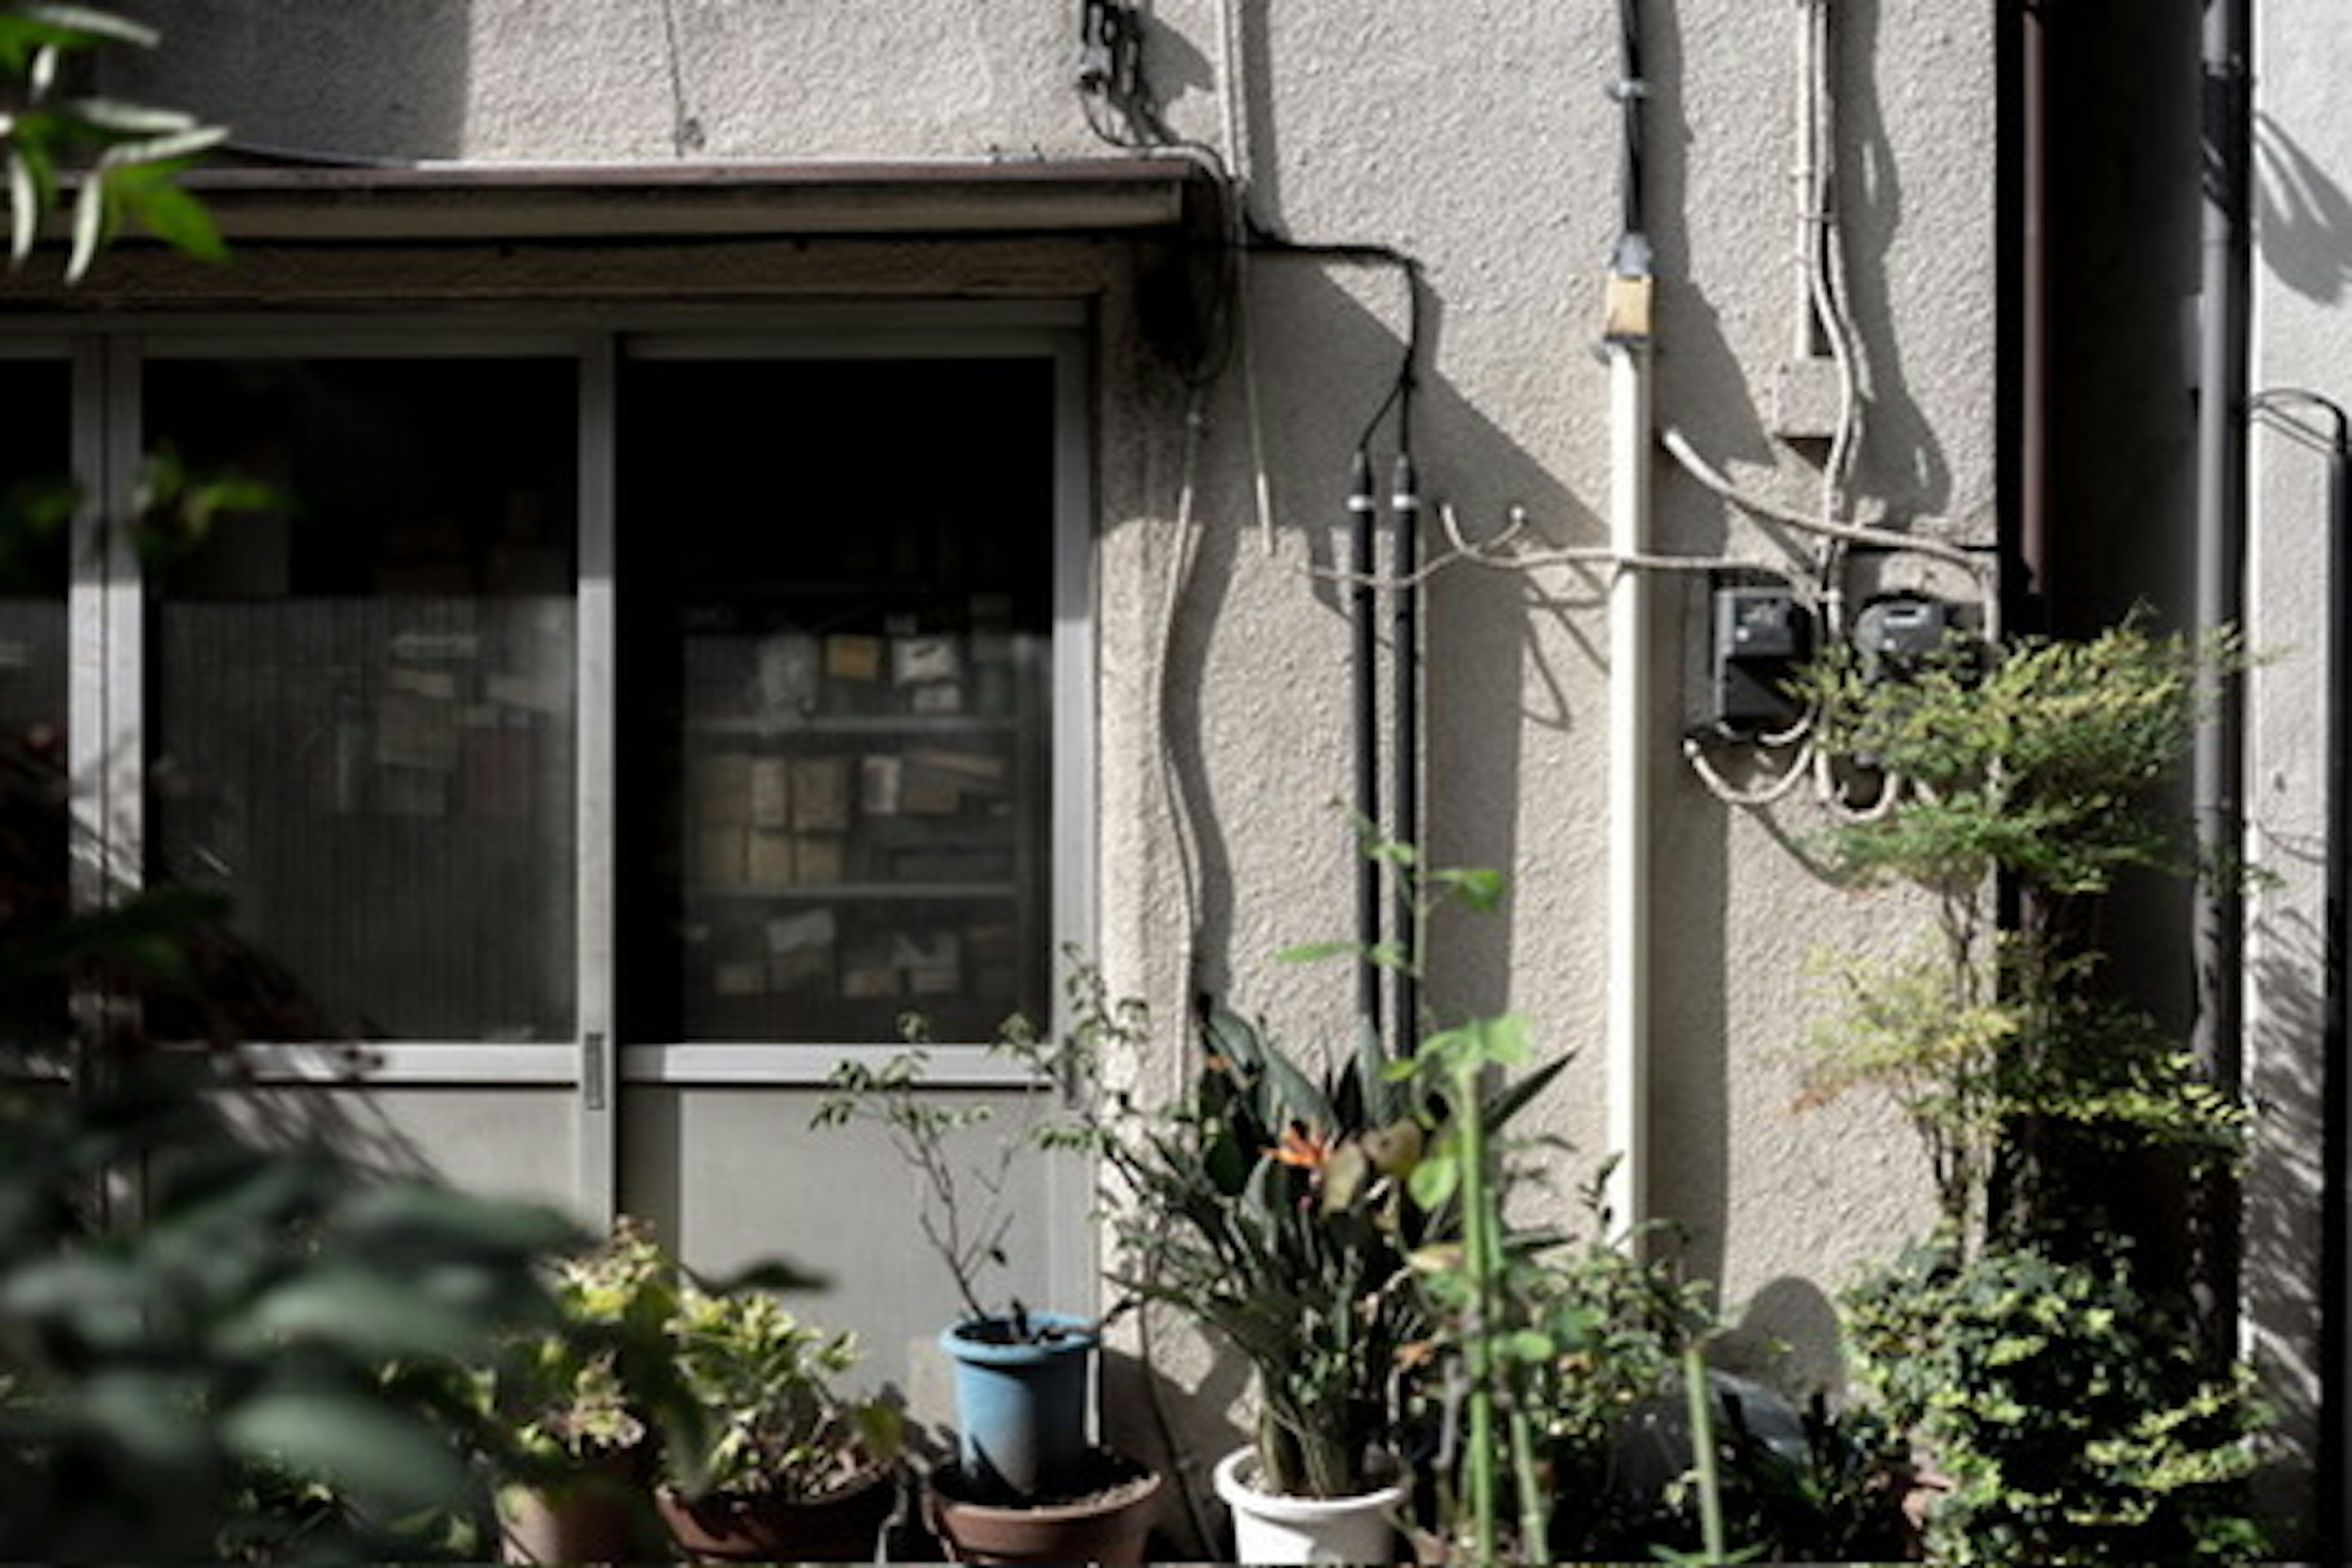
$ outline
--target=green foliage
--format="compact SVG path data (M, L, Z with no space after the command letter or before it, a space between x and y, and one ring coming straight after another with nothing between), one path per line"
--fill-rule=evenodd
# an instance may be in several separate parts
M191 470L173 445L165 442L145 454L133 493L133 522L128 534L149 571L164 567L201 551L225 519L289 510L290 501L276 486L229 471Z
M1806 682L1824 750L1867 763L1895 779L1907 796L1897 809L1835 829L1830 844L1843 869L1860 880L1895 877L1969 896L1994 871L2006 871L2056 895L2105 891L2128 868L2179 868L2186 853L2144 813L2144 793L2179 763L2199 721L2202 681L2243 664L2235 640L2157 637L2133 620L2084 642L2027 639L1993 659L1971 644L1955 640L1903 679L1874 679L1858 657L1842 649L1812 667Z
M11 1386L0 1411L0 1557L51 1560L210 1558L224 1540L276 1541L286 1554L424 1550L399 1524L421 1511L472 1512L482 1500L467 1462L473 1411L447 1380L385 1372L386 1364L487 1357L500 1327L550 1317L536 1260L572 1234L553 1214L475 1199L419 1183L372 1180L320 1145L257 1145L223 1113L218 1096L231 1087L203 1058L121 1063L103 1087L16 1083L0 1091L0 1357ZM143 1202L129 1219L108 1215L104 1195L129 1192L144 1171ZM0 1069L21 1069L25 1059L11 1049Z
M1990 1223L1983 1205L2006 1139L2025 1121L2067 1129L2080 1148L2113 1154L2154 1144L2176 1149L2200 1162L2229 1162L2243 1150L2244 1110L2199 1072L2193 1060L2143 1012L2095 995L2087 985L2096 955L2055 956L2030 934L1995 932L1983 937L1992 961L1971 963L1947 945L1906 961L1875 961L1846 956L1821 960L1822 975L1843 1005L1816 1027L1804 1077L1806 1103L1823 1101L1857 1088L1876 1088L1895 1099L1924 1142L1947 1221L1971 1235Z
M1098 1146L1131 1199L1114 1213L1122 1255L1115 1278L1141 1298L1179 1308L1237 1349L1256 1370L1261 1404L1257 1452L1265 1483L1284 1493L1336 1497L1367 1490L1370 1467L1394 1430L1389 1391L1404 1351L1427 1327L1406 1259L1431 1237L1428 1212L1407 1189L1424 1141L1421 1100L1405 1086L1388 1081L1376 1045L1321 1069L1294 1058L1263 1026L1213 1005L1200 1022L1205 1059L1188 1099L1149 1115L1121 1102L1101 1121Z
M492 1373L491 1405L509 1426L521 1456L561 1467L591 1464L636 1447L648 1436L642 1397L643 1363L653 1355L667 1356L668 1325L679 1308L680 1273L641 1223L625 1215L594 1248L561 1257L550 1269L557 1318L547 1329L512 1342Z
M1517 1539L1529 1548L1548 1545L1549 1490L1539 1476L1538 1413L1526 1394L1559 1353L1558 1344L1525 1310L1528 1247L1515 1243L1504 1212L1508 1189L1503 1152L1494 1136L1496 1121L1548 1085L1568 1063L1559 1058L1507 1091L1507 1104L1491 1103L1486 1080L1528 1064L1532 1056L1524 1018L1477 1018L1429 1036L1412 1060L1391 1066L1389 1078L1420 1082L1452 1112L1409 1177L1412 1194L1432 1211L1456 1205L1459 1240L1420 1248L1412 1260L1465 1385L1466 1429L1458 1472L1448 1490L1458 1498L1454 1534L1465 1535L1477 1562L1495 1560L1502 1539L1502 1502L1507 1477L1517 1500Z
M214 262L226 259L226 247L207 209L175 183L181 174L227 134L183 112L69 92L79 61L104 48L152 48L160 39L152 29L96 6L16 0L0 10L0 69L16 88L13 108L0 119L10 205L10 254L14 266L27 260L48 218L66 205L68 186L73 184L71 239L65 270L69 282L83 278L104 246L128 224L134 224L185 254Z
M701 1408L708 1426L699 1447L671 1440L664 1448L668 1473L692 1497L710 1492L769 1493L802 1499L820 1496L876 1465L895 1459L901 1442L897 1413L877 1403L849 1401L834 1391L833 1381L859 1360L854 1338L846 1332L829 1334L796 1320L775 1295L752 1289L715 1295L688 1284L680 1292L669 1329L684 1387Z
M2262 1535L2244 1513L2238 1487L2256 1463L2251 1438L2261 1424L2243 1369L2217 1380L2198 1362L2180 1314L2142 1296L2116 1258L2099 1266L2064 1264L2032 1247L1998 1248L1964 1262L1948 1244L1916 1247L1845 1300L1859 1371L1889 1418L1926 1440L1952 1488L1928 1513L1927 1547L1935 1560L1957 1564L2245 1562L2262 1555Z
M1023 1152L1038 1148L1050 1133L1043 1116L1053 1089L1085 1069L1059 1047L1045 1044L1024 1018L1009 1019L990 1050L1027 1070L1029 1086L1018 1121L1002 1129L989 1149L969 1155L955 1148L959 1135L995 1121L988 1103L941 1100L929 1084L928 1025L913 1014L901 1020L909 1046L878 1067L849 1058L836 1063L810 1125L837 1128L861 1123L879 1129L917 1179L917 1219L921 1234L948 1270L971 1321L1002 1318L1024 1339L1029 1331L1027 1309L1015 1299L1000 1313L984 1303L982 1284L988 1272L1007 1263L1003 1244L1016 1215L1011 1179Z
M1808 676L1823 746L1850 763L1885 772L1888 805L1832 828L1827 838L1833 866L1858 883L1906 879L1937 894L1942 916L1932 952L1894 963L1842 960L1825 966L1843 1006L1815 1033L1806 1098L1816 1102L1861 1086L1889 1091L1924 1139L1948 1223L1958 1236L2031 1234L2069 1205L2046 1186L2050 1172L2021 1170L2020 1131L2029 1127L2098 1153L2156 1144L2225 1160L2237 1152L2243 1117L2223 1091L2200 1079L2174 1043L2145 1016L2099 997L2092 910L2126 871L2192 871L2191 856L2151 813L2147 795L2186 754L2209 683L2243 665L2235 639L2158 637L2133 620L2084 642L2029 640L1998 656L1958 639L1897 678L1869 670L1850 652L1827 657ZM1991 900L2000 881L2024 895L2017 929L2001 931Z

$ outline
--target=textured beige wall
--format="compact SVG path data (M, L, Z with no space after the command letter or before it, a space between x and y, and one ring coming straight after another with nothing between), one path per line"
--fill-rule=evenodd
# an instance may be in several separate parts
M1349 790L1346 618L1333 584L1350 447L1389 387L1407 326L1401 283L1391 270L1260 254L1247 269L1258 428L1238 373L1208 389L1189 461L1185 387L1140 347L1118 268L1081 286L1100 294L1100 946L1115 984L1178 1014L1192 953L1201 977L1306 1037L1349 1039L1347 976L1265 962L1281 944L1347 933L1352 858L1332 801ZM1414 411L1424 489L1484 532L1518 502L1549 543L1598 542L1608 489L1606 377L1593 352L1617 207L1616 7L1500 0L1243 5L1233 35L1211 0L1160 0L1145 60L1176 130L1244 161L1255 219L1293 239L1391 245L1426 264L1431 316ZM1076 10L1064 0L917 0L887 7L725 0L178 1L150 6L173 33L152 75L123 86L226 117L251 142L369 156L546 161L1071 154L1097 151L1071 88ZM1790 1061L1811 1006L1801 972L1817 944L1896 944L1909 927L1901 903L1827 889L1803 864L1814 809L1730 810L1696 786L1675 750L1704 650L1691 584L1669 577L1656 587L1656 1080L1652 1119L1657 1211L1689 1226L1688 1258L1765 1340L1794 1340L1798 1375L1827 1375L1824 1294L1927 1221L1923 1163L1885 1108L1860 1102L1796 1118ZM1440 860L1507 868L1517 889L1507 919L1443 928L1431 994L1440 1008L1521 1008L1549 1047L1579 1055L1539 1115L1580 1147L1557 1200L1600 1152L1606 679L1601 576L1559 566L1520 575L1453 570L1429 590L1429 837ZM1994 497L1993 5L1840 4L1841 185L1869 414L1857 498L1868 516L1989 544ZM1818 468L1768 434L1770 374L1787 352L1795 288L1790 180L1795 6L1697 0L1649 7L1650 215L1660 259L1658 413L1748 486L1809 505ZM1780 560L1781 544L1660 463L1656 487L1661 548ZM755 286L855 295L870 284L968 291L952 252L887 276L861 268L887 247L811 248ZM1170 762L1191 805L1202 876L1188 894L1167 802ZM1173 1082L1181 1062L1174 1041L1141 1075ZM1272 509L1263 531L1252 498L1258 453ZM1178 1357L1177 1382L1231 1381ZM483 270L529 279L530 261L480 261ZM1017 275L1051 292L1052 267Z
M2346 592L2331 570L2325 456L2269 422L2258 424L2251 477L2250 641L2271 657L2252 679L2248 771L2249 853L2279 879L2251 901L2248 1073L2257 1107L2258 1154L2248 1179L2247 1303L2251 1346L2264 1369L2267 1395L2282 1417L2271 1502L2275 1518L2306 1526L2316 1514L2307 1467L2318 1451L2323 1094L2326 756L2332 707L2326 672L2327 615ZM2252 387L2303 388L2352 405L2352 110L2342 92L2340 65L2352 48L2352 15L2325 0L2283 0L2260 10L2254 160L2255 248ZM2326 436L2327 419L2307 408L2281 408Z

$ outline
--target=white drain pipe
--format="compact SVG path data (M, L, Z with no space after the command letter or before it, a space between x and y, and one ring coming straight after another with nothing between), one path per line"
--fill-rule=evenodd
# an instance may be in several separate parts
M1650 1074L1650 858L1653 674L1650 654L1651 597L1648 574L1625 563L1646 556L1650 543L1652 412L1649 339L1620 336L1608 342L1612 428L1611 542L1618 561L1609 595L1607 1009L1604 1069L1607 1086L1605 1147L1613 1163L1605 1194L1615 1223L1633 1234L1648 1216L1648 1088Z
M1612 90L1622 111L1621 227L1607 287L1604 334L1610 379L1611 458L1610 542L1616 563L1610 588L1606 924L1605 1152L1612 1163L1604 1193L1610 1216L1633 1247L1649 1215L1650 941L1649 915L1654 676L1650 657L1651 593L1647 574L1633 563L1648 558L1651 542L1653 258L1643 214L1643 79L1639 0L1619 0L1622 75Z

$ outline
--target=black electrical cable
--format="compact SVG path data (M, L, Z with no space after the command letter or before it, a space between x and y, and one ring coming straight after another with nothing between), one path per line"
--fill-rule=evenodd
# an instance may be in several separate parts
M1621 78L1611 91L1620 104L1622 121L1620 168L1621 243L1639 237L1644 252L1641 272L1647 273L1647 244L1643 219L1644 146L1641 105L1648 91L1641 60L1640 0L1619 0Z
M1378 742L1379 704L1376 677L1378 652L1375 594L1377 503L1370 453L1360 446L1354 455L1348 506L1353 581L1350 595L1352 645L1351 692L1355 724L1354 809L1361 830L1368 831L1381 820ZM1367 1038L1379 1038L1381 1033L1382 972L1372 957L1381 934L1381 865L1368 850L1358 857L1357 877L1358 1011Z
M1409 445L1402 445L1395 459L1391 494L1395 583L1392 604L1393 837L1405 845L1419 847L1421 834L1420 771L1422 708L1419 610L1420 522L1421 501L1415 468ZM1396 1052L1400 1058L1410 1058L1419 1046L1420 915L1412 878L1400 877L1395 898L1396 945L1402 956L1395 976Z
M1412 448L1412 406L1424 341L1426 269L1420 258L1393 247L1377 243L1309 242L1294 240L1265 229L1248 219L1245 241L1254 254L1325 260L1347 265L1388 267L1397 269L1407 281L1407 330L1398 372L1386 395L1369 419L1356 443L1357 449L1370 449L1379 428L1393 410L1398 416L1398 446L1401 452Z

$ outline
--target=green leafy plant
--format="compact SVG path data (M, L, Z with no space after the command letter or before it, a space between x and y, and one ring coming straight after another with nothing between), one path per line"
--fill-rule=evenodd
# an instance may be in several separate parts
M30 256L48 217L66 205L68 188L73 186L71 237L66 266L68 281L83 278L109 239L131 222L185 253L209 261L226 259L226 247L207 209L176 184L179 175L227 134L181 111L76 93L77 62L106 48L153 48L161 35L142 24L95 5L16 0L0 10L0 71L17 88L17 99L0 128L9 192L11 263L21 266Z
M1412 1059L1391 1066L1390 1078L1423 1081L1452 1112L1408 1180L1414 1199L1430 1210L1458 1205L1460 1239L1421 1249L1412 1259L1452 1342L1459 1350L1466 1410L1460 1485L1475 1560L1494 1562L1500 1549L1505 1460L1517 1501L1519 1541L1532 1547L1549 1542L1549 1489L1540 1476L1537 1406L1523 1397L1530 1374L1558 1355L1557 1344L1527 1314L1507 1308L1515 1260L1504 1212L1504 1174L1483 1081L1488 1075L1525 1066L1531 1058L1524 1019L1515 1016L1475 1019L1428 1037ZM1497 1119L1546 1086L1567 1063L1563 1057L1514 1088L1509 1103L1494 1108Z
M641 1222L625 1215L595 1247L559 1258L550 1270L558 1321L512 1343L492 1373L492 1405L510 1425L519 1450L528 1458L560 1466L592 1465L637 1447L650 1435L645 1400L639 1391L649 1357L668 1354L669 1323L678 1311L681 1281L678 1269Z
M1866 1085L1889 1091L1925 1141L1945 1215L1940 1235L1848 1297L1851 1339L1887 1421L1916 1440L1952 1485L1926 1515L1929 1552L1951 1563L2239 1560L2258 1548L2237 1496L2258 1415L2246 1397L2246 1371L2201 1355L2187 1321L2137 1280L2117 1219L2074 1173L2157 1149L2209 1169L2237 1155L2243 1113L2153 1021L2100 994L2100 904L2127 873L2243 879L2244 867L2200 865L2149 807L2149 793L2185 756L2211 680L2243 666L2235 640L2155 637L2135 619L2084 642L2028 641L1999 656L1956 643L1907 671L1870 670L1856 658L1831 658L1811 677L1825 745L1888 779L1881 806L1830 835L1835 866L1858 883L1906 880L1933 894L1940 919L1928 951L1892 963L1840 963L1831 969L1845 1006L1818 1035L1808 1093L1822 1098ZM2007 893L2017 913L2004 928L1996 901Z
M1926 951L1897 961L1833 960L1824 966L1843 1005L1817 1030L1806 1093L1818 1100L1866 1086L1889 1091L1926 1142L1946 1221L1958 1238L2032 1234L2075 1206L2049 1186L2057 1166L2042 1156L2057 1139L2104 1152L2162 1144L2200 1159L2229 1159L2242 1144L2242 1113L2150 1018L2098 994L2098 901L2127 872L2242 876L2242 868L2200 866L2149 807L2148 793L2186 754L2208 677L2243 662L2233 640L2157 637L2134 620L2084 642L2026 641L1998 656L1959 639L1900 674L1872 668L1850 652L1829 656L1808 677L1824 748L1886 778L1883 805L1826 836L1834 869L1858 885L1907 880L1936 899L1936 937ZM1998 904L2004 888L2019 895L2016 924L2003 930Z
M367 1552L415 1557L429 1548L400 1524L425 1510L467 1517L482 1511L473 1410L447 1378L404 1370L489 1357L498 1333L516 1324L551 1321L538 1258L575 1234L554 1214L464 1196L424 1183L373 1179L322 1145L260 1143L226 1116L220 1100L232 1087L206 1059L124 1058L82 1092L20 1080L0 1091L0 1349L12 1387L0 1410L0 1556L48 1560L211 1558L226 1541L270 1542L281 1555ZM135 1219L108 1214L100 1197L146 1178Z
M1426 1335L1426 1318L1407 1262L1432 1237L1427 1212L1406 1189L1426 1135L1417 1092L1389 1079L1378 1043L1320 1069L1296 1059L1264 1026L1213 1005L1200 1022L1204 1059L1191 1093L1181 1104L1148 1113L1118 1102L1097 1124L1094 1141L1123 1190L1113 1218L1122 1252L1116 1278L1140 1299L1164 1303L1192 1317L1244 1355L1257 1373L1259 1483L1276 1492L1331 1498L1366 1491L1397 1426L1391 1397L1403 1352ZM1142 1026L1130 1008L1120 1027Z
M1501 1321L1515 1244L1504 1232L1494 1133L1565 1066L1557 1061L1494 1093L1481 1084L1485 1074L1528 1059L1524 1024L1516 1018L1482 1020L1433 1035L1411 1060L1394 1061L1376 1037L1324 1062L1293 1053L1263 1024L1211 1003L1199 1019L1203 1061L1190 1095L1172 1106L1140 1110L1121 1094L1097 1107L1092 1142L1116 1177L1122 1200L1112 1210L1122 1248L1118 1279L1139 1297L1176 1307L1242 1352L1257 1373L1259 1482L1274 1491L1332 1498L1365 1492L1402 1428L1410 1391L1439 1359L1443 1323L1467 1331L1444 1342L1465 1350L1470 1438L1465 1449L1474 1536L1489 1547L1497 1535L1498 1466L1514 1465L1521 1510L1540 1541L1543 1500L1528 1408L1502 1394L1502 1357L1541 1355ZM1503 895L1499 874L1426 867L1417 851L1358 826L1361 848L1397 878L1411 908L1412 937L1399 944L1321 943L1287 950L1290 961L1341 957L1415 972L1431 913L1444 901L1490 909ZM1150 1021L1138 1003L1111 1003L1097 974L1082 970L1073 980L1071 1005L1084 1057L1147 1038Z
M952 1279L970 1321L995 1320L1009 1325L1015 1341L1063 1331L1043 1319L1033 1321L1025 1303L1012 1298L1002 1310L989 1306L983 1286L989 1274L1007 1264L1004 1244L1017 1213L1011 1180L1023 1155L1038 1148L1048 1131L1047 1112L1058 1087L1082 1069L1059 1047L1044 1041L1026 1019L1009 1018L989 1050L1025 1069L1020 1116L1000 1124L992 1103L940 1099L930 1088L928 1024L911 1014L901 1024L910 1045L878 1066L850 1058L835 1065L811 1125L837 1128L861 1124L879 1129L917 1179L917 1222L922 1235ZM961 1136L992 1125L997 1135L984 1151L957 1148Z
M681 1290L668 1327L683 1386L703 1410L706 1430L698 1446L672 1441L665 1448L670 1478L690 1497L712 1493L770 1494L803 1499L819 1497L898 1458L903 1431L897 1411L877 1402L849 1400L836 1392L834 1381L859 1360L854 1338L846 1332L826 1333L796 1319L777 1296L756 1289L712 1294L688 1283Z
M1918 1247L1846 1297L1847 1320L1861 1374L1889 1419L1923 1438L1951 1487L1927 1515L1927 1547L1935 1561L1956 1563L2236 1563L2261 1557L2263 1536L2244 1511L2239 1486L2257 1462L2252 1441L2262 1422L2242 1367L2216 1375L2200 1361L2181 1316L2141 1294L2124 1268L2064 1263L2032 1247L2004 1247L1965 1260L1949 1244Z

